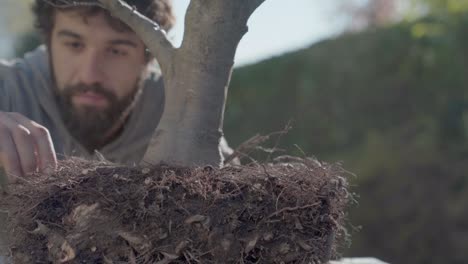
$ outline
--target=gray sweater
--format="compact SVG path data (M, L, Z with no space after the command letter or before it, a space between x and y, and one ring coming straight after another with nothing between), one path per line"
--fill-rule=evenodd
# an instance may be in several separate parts
M58 109L52 89L52 83L48 57L46 48L42 46L27 54L24 58L12 61L0 61L0 111L20 113L49 129L58 158L61 159L72 156L76 156L88 159L93 159L94 155L87 152L82 145L73 138L65 126ZM152 67L150 77L145 80L142 94L138 99L122 132L115 140L98 150L107 160L119 163L132 164L138 163L144 155L151 136L160 120L164 105L164 90L161 75L157 67Z

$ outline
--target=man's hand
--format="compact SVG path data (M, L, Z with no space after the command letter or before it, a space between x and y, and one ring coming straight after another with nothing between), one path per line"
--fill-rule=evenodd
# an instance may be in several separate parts
M0 177L5 178L5 176L2 170L6 172L6 180L0 178L0 182L9 181L7 182L15 181L19 178L33 172L40 172L47 173L55 169L57 165L57 161L55 151L49 131L44 127L18 113L0 112Z

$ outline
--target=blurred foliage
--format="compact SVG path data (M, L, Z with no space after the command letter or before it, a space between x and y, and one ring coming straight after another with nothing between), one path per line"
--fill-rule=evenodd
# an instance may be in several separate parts
M30 30L33 18L30 14L30 7L33 0L2 0L2 4L0 10L0 23L3 28L7 31L11 33L23 33Z
M281 146L298 155L302 155L295 144L307 153L316 155L320 160L343 161L346 168L358 175L353 181L354 191L360 195L359 204L351 209L350 218L354 226L362 226L362 230L353 232L353 242L346 256L374 256L393 263L467 263L468 251L464 249L468 243L468 17L465 12L454 15L433 15L414 22L407 22L383 29L375 29L356 34L348 34L316 44L306 49L235 70L232 79L225 118L225 132L232 145L236 146L254 134L281 130L291 118L294 129L282 139Z
M460 14L468 11L468 0L409 0L410 5L411 7L408 11L413 14L415 13L419 13L418 11L424 10L426 14L434 14L443 15L441 14L447 15Z
M41 36L37 32L33 31L31 31L23 34L16 38L14 48L14 52L16 57L22 57L25 53L33 50L39 46L42 42Z
M468 10L468 1L466 0L418 0L421 1L425 4L433 11L445 11L449 13L459 13L464 12Z

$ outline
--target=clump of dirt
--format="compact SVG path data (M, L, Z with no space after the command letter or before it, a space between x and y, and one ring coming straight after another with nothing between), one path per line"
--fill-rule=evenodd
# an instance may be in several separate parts
M324 164L312 159L282 159L281 162L215 169L210 167L190 169L159 166L150 168L126 167L111 164L69 160L60 164L60 170L52 176L36 175L19 184L11 185L9 194L1 198L2 207L9 210L10 250L14 263L246 263L323 263L336 254L337 248L347 235L343 225L345 214L344 209L350 198L347 188L346 173L339 165Z

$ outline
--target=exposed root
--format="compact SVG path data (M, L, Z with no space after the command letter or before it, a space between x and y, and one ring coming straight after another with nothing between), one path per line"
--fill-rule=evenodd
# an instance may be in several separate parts
M63 161L57 174L48 177L39 175L10 187L10 194L1 198L2 207L10 211L11 250L15 263L48 263L285 263L322 263L333 255L346 234L343 224L345 214L344 209L350 198L347 188L346 173L340 166L321 163L310 159L288 158L289 163L257 164L241 167L229 167L224 169L202 168L191 169L160 166L149 169L123 167L102 162L97 164L78 160Z

